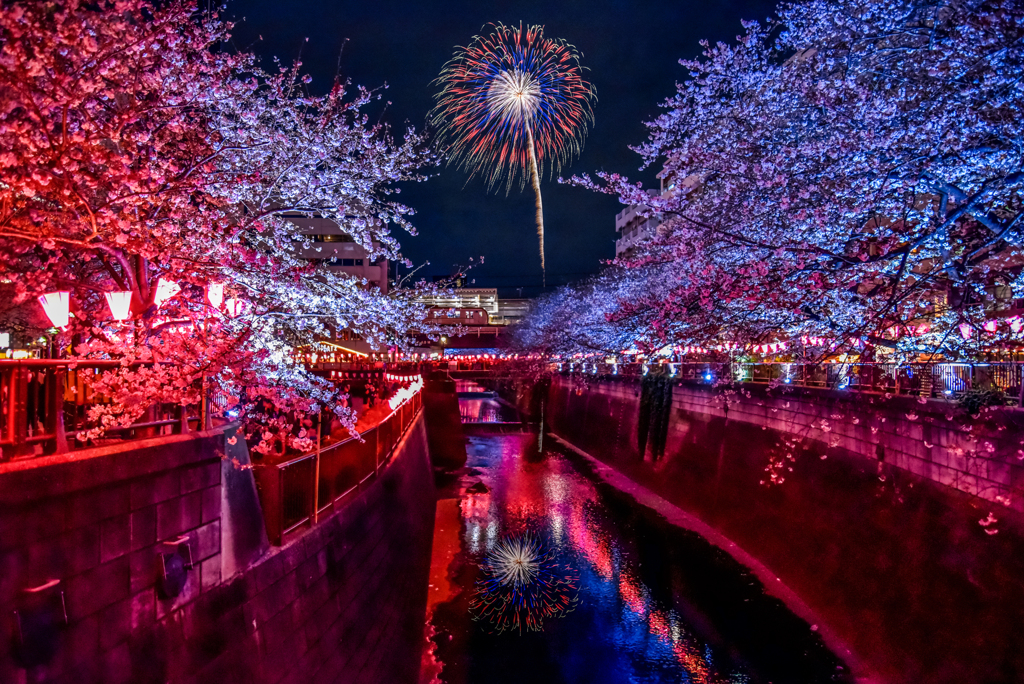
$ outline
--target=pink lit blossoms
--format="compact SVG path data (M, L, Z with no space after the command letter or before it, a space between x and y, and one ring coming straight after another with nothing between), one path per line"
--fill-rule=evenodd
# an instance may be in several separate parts
M291 362L292 346L333 330L352 329L374 344L401 343L426 314L410 291L384 296L348 276L332 273L295 255L302 239L288 217L318 216L335 222L376 257L401 258L390 226L411 230L406 218L412 210L393 200L394 182L423 179L418 170L434 161L419 133L410 130L399 143L385 126L370 124L363 110L378 96L361 88L350 94L339 79L325 96L310 96L298 65L275 73L262 72L252 55L227 51L232 26L181 1L154 4L138 0L14 2L0 13L0 266L8 308L47 292L70 291L72 318L59 340L74 356L122 360L121 369L103 374L93 388L114 398L114 403L94 410L96 429L134 422L153 400L195 405L209 391L221 405L272 408L275 416L331 408L351 427L352 415L337 404L334 388ZM119 323L109 293L129 299L130 320ZM217 307L206 296L211 283L221 286Z

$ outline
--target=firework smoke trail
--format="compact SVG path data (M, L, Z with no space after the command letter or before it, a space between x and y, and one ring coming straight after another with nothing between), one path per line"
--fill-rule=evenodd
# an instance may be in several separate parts
M565 41L543 37L543 26L513 27L492 24L490 34L475 37L467 48L459 48L436 82L443 86L430 117L452 162L457 162L473 176L478 172L486 177L489 189L501 178L506 178L506 193L518 178L521 190L529 176L536 197L536 216L542 271L546 274L543 215L540 180L546 166L553 174L580 152L592 116L593 87L583 79L577 51Z
M537 226L542 273L542 285L546 287L546 273L544 239L543 212L542 202L536 156L531 128L528 124L526 127L527 132L532 185L535 192L535 203L536 211L535 218Z
M500 633L508 630L523 631L542 631L544 620L561 617L575 608L578 599L577 594L578 579L569 567L560 566L537 538L526 536L501 540L481 566L485 577L478 583L477 593L469 607L474 619L488 621L495 632Z

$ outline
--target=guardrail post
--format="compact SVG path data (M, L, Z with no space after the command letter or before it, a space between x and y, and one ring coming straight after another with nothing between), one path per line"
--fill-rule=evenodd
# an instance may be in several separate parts
M313 507L311 520L313 525L317 524L318 520L319 507L319 493L320 463L322 447L321 428L321 414L317 415L315 419L316 439L316 450L315 461L313 471Z
M253 470L260 493L260 502L263 507L264 516L269 540L275 545L281 546L283 534L283 475L281 469L273 465L257 465Z
M11 381L11 406L12 414L11 427L12 455L16 457L25 454L28 428L27 401L28 389L28 368L20 365L13 370Z
M65 367L55 367L52 373L47 374L47 390L49 402L47 414L48 431L54 435L54 453L61 454L68 452L68 447L64 423L63 409L66 372Z
M381 434L383 430L383 422L380 422L373 431L374 435L374 444L373 448L374 458L374 471L375 477L379 472L380 459L381 451Z
M181 404L177 406L179 424L178 429L178 434L188 434L190 430L188 422L188 414L187 405Z
M205 374L202 378L202 393L200 413L200 430L207 431L212 429L211 401L211 390L208 378Z

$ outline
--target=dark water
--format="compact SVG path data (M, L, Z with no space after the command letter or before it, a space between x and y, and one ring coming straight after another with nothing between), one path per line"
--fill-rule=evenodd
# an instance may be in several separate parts
M515 408L497 399L496 393L472 380L458 379L456 383L456 390L459 395L459 404L462 423L466 424L479 423L517 423L521 422L521 416Z
M538 453L536 433L470 437L467 445L469 473L460 486L457 550L448 572L458 594L433 608L435 658L444 666L439 680L453 684L465 682L616 683L692 682L725 683L846 681L846 671L806 623L793 616L776 600L765 595L758 581L736 562L695 535L673 527L585 473L586 466L546 445L543 453ZM578 584L577 607L566 615L544 621L542 632L496 632L486 619L473 621L470 605L480 585L480 565L500 539L527 533L542 539L558 563L570 568ZM480 480L488 491L465 491Z

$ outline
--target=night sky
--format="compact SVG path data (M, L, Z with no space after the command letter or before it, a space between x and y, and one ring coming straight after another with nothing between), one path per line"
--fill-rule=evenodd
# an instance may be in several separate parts
M675 83L686 76L677 60L699 55L699 40L732 41L742 30L740 19L766 19L776 4L774 0L618 0L487 2L457 0L416 2L331 0L227 0L228 17L241 21L235 32L237 48L290 62L301 54L303 69L313 77L312 90L319 93L329 89L339 65L342 76L369 89L388 85L382 102L371 114L389 123L396 134L403 135L407 125L423 128L438 87L431 84L458 45L466 45L488 22L543 24L547 36L565 39L581 52L587 78L596 86L595 120L581 156L561 175L602 170L622 173L655 188L657 167L639 173L640 157L627 147L646 140L644 122L659 115L659 103L674 93ZM541 282L532 190L489 193L479 176L466 184L467 173L454 166L439 168L427 183L405 185L399 198L418 212L412 219L419 236L398 235L404 254L417 265L429 260L426 276L448 275L484 255L486 264L469 272L472 287L499 287L501 296L537 296ZM542 186L546 227L548 287L573 281L599 270L601 260L614 257L614 215L622 209L615 198L544 180Z

